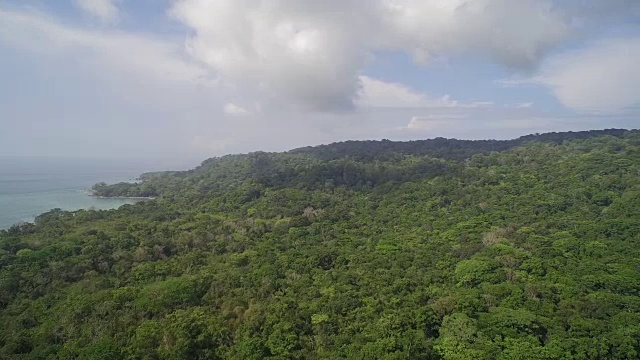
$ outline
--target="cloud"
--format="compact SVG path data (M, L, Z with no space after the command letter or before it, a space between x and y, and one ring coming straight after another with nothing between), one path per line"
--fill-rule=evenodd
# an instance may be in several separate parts
M361 0L217 0L177 0L169 11L170 15L194 31L186 47L192 56L211 67L223 80L252 92L255 98L315 111L339 111L352 108L359 103L369 104L371 99L358 100L358 96L367 96L366 81L360 75L370 56L379 51L401 51L412 55L417 62L424 63L431 59L450 55L475 54L516 69L531 70L551 51L571 38L581 28L576 20L596 16L584 5L563 6L554 0L372 0L365 3ZM403 97L395 100L423 101L395 91ZM622 13L621 6L607 8L609 13ZM605 4L604 0L593 0L598 4Z
M252 114L252 112L240 106L233 103L228 103L224 106L223 111L226 115L233 116L247 116Z
M6 154L46 154L68 156L90 155L107 156L112 155L146 157L188 157L206 151L191 141L194 135L208 133L212 127L219 127L225 95L211 70L198 64L184 52L184 38L159 37L145 33L125 32L110 27L106 29L85 28L67 24L31 8L14 11L0 5L0 76L4 80L0 85L0 106L8 120L7 125L0 125L0 139Z
M468 119L468 114L445 114L435 115L431 115L423 116L416 116L412 117L409 123L407 124L406 129L413 131L428 131L445 128L449 126L452 122L460 120Z
M640 81L640 68L637 63L640 58L640 38L621 38L604 40L587 47L561 54L548 60L537 75L524 79L510 79L501 82L507 86L534 85L548 87L561 103L565 106L576 111L589 112L616 113L623 112L640 105L640 92L636 89Z
M185 83L215 86L216 82L209 69L198 64L185 55L179 42L146 35L116 31L96 31L63 25L48 16L32 11L14 11L0 9L0 41L17 48L50 56L67 57L70 61L78 59L84 64L91 63L103 69L108 68L121 75L125 73L132 78L141 78L152 83Z
M513 1L497 0L454 0L445 2L441 1L405 0L385 0L384 28L387 45L398 44L405 51L415 54L442 54L446 55L473 52L485 55L505 65L517 68L531 68L549 51L562 42L570 35L571 30L562 13L552 6L550 1L518 0Z
M637 126L637 118L626 113L615 117L580 118L564 123L556 119L568 113L544 113L544 104L530 107L480 101L464 100L427 93L395 81L382 81L364 72L369 61L374 61L378 52L404 52L425 63L451 55L470 55L469 67L477 65L477 55L548 78L554 73L544 60L540 73L530 69L576 30L566 9L544 6L552 1L501 0L451 1L363 0L262 0L214 1L174 0L170 15L192 29L185 47L184 34L164 31L155 36L145 24L134 31L59 18L29 9L0 4L0 54L0 106L9 122L0 130L0 150L7 154L108 155L161 157L195 155L199 157L257 150L285 150L293 147L352 139L413 139L436 136L471 138L505 138L550 130ZM452 85L473 99L478 79L466 79ZM522 23L525 29L517 29L505 12L517 13L529 8ZM508 32L515 31L513 38L490 29L487 22ZM385 79L404 73L402 68L384 74ZM247 114L240 119L233 116Z
M361 86L356 103L359 107L370 108L483 108L495 106L493 101L477 101L469 103L463 103L452 99L448 94L440 97L433 97L413 89L400 83L388 82L383 81L366 76L359 76Z
M515 105L515 108L530 108L535 104L532 102L526 102L524 103L520 103Z
M366 76L360 76L361 89L358 98L358 105L366 107L428 107L454 107L458 105L457 101L451 100L449 96L438 98L427 97L427 95L412 89L402 84L396 83L385 82Z
M356 0L310 1L243 1L225 0L215 1L177 1L170 14L192 28L195 34L188 44L189 53L202 62L207 64L229 82L255 92L257 98L299 107L308 110L344 110L353 108L353 100L358 88L358 73L365 62L366 50L361 41L366 34L360 32L371 27L356 23L371 20L361 2Z
M89 15L93 16L97 18L106 23L114 22L118 19L119 15L119 8L115 5L114 0L75 0L76 5L83 11Z

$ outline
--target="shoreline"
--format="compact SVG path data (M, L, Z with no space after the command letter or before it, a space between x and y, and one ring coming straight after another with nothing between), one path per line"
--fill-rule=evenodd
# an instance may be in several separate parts
M66 203L60 204L56 204L56 206L46 207L37 206L33 209L22 211L18 216L5 216L0 212L0 231L9 229L16 224L25 223L34 223L36 217L52 210L55 208L59 208L65 211L74 212L82 210L92 210L103 211L117 209L124 205L138 203L155 199L151 197L103 197L92 195L89 191L82 194L75 192L62 192L66 194L71 194L72 202L70 205ZM19 194L17 195L38 196L39 193L31 194ZM97 201L102 199L109 200L113 200L113 202L108 202ZM89 199L96 199L83 201L82 198Z
M88 196L98 199L108 199L127 200L153 200L157 198L155 197L136 197L116 196L112 197L108 196L99 196L91 194L88 194Z

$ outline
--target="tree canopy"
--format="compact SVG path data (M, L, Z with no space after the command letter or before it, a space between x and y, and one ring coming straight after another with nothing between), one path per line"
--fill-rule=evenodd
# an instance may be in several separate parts
M106 211L82 210L71 212L56 209L37 217L33 224L18 224L0 233L0 359L18 359L639 359L640 349L640 131L611 130L533 135L510 141L468 141L441 139L407 142L378 141L346 142L279 153L260 152L209 159L191 171L144 174L139 183L94 186L98 196L143 196L155 199Z

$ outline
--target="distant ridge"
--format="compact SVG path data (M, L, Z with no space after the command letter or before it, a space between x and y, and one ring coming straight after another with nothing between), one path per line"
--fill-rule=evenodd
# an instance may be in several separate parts
M353 141L336 142L327 145L311 146L294 149L287 152L294 154L307 154L325 160L332 160L349 157L359 161L368 161L374 159L379 159L381 155L413 155L417 156L426 155L442 158L461 160L478 153L487 153L495 151L505 151L529 142L538 141L559 144L565 141L585 139L607 135L620 138L630 131L634 132L639 130L613 129L605 129L603 130L596 130L572 132L552 132L540 134L532 134L509 140L465 140L451 139L439 137L434 139L405 141L375 140Z
M93 190L96 195L108 197L156 197L171 191L172 187L189 186L199 182L198 190L203 192L220 191L236 187L249 178L257 185L281 188L295 186L307 188L321 188L330 183L336 186L359 187L374 186L392 181L398 182L435 177L451 173L453 168L475 155L506 151L530 143L539 142L559 145L564 142L608 136L619 139L637 132L638 130L606 129L588 131L551 133L527 135L511 140L464 140L440 138L409 141L372 140L366 141L348 141L318 146L301 148L279 153L258 151L246 154L229 155L207 159L199 166L191 170L148 173L141 176L143 182L139 184L122 183L113 185L97 184ZM402 163L407 156L421 159L410 167ZM188 185L178 183L185 180Z

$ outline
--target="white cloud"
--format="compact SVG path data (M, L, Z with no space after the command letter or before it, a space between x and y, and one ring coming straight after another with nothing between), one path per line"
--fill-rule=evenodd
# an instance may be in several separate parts
M515 68L531 69L547 54L572 36L579 27L574 25L576 17L584 18L593 14L585 11L588 5L563 6L552 0L372 0L365 3L361 0L216 0L177 0L168 14L194 30L187 47L190 54L212 68L226 81L239 86L261 99L313 110L331 111L349 109L357 102L361 84L367 86L359 75L371 54L377 51L402 51L412 55L417 62L424 63L443 56L472 53ZM422 101L405 92L400 101ZM623 9L619 6L610 11L620 13Z
M99 19L104 22L114 22L118 19L119 15L119 8L115 5L114 0L75 0L76 5L83 11L89 15L93 16Z
M18 48L43 54L73 58L80 58L83 63L93 63L102 68L109 68L133 77L141 77L147 80L166 82L176 82L207 85L213 85L217 82L212 77L210 70L197 64L184 54L180 43L150 36L116 31L95 31L63 25L43 14L31 11L10 11L0 9L0 41Z
M528 68L534 65L551 49L566 39L571 30L560 11L551 5L551 1L515 0L508 1L502 0L454 0L448 1L426 0L389 0L383 1L386 12L384 16L383 39L387 42L387 46L397 46L411 53L434 54L453 54L471 51L486 55L506 65L522 68Z
M501 82L507 86L530 85L541 85L549 88L562 104L571 109L579 111L613 113L621 112L640 105L640 93L637 88L640 83L640 68L637 63L640 58L640 38L626 38L622 39L609 39L584 48L559 55L552 58L544 64L539 74L531 78L518 80L506 80Z
M443 114L435 115L431 114L426 116L416 116L412 117L409 123L407 124L406 129L414 131L428 131L445 128L451 125L453 121L468 119L468 114Z
M204 147L195 146L191 140L194 134L205 133L219 121L225 95L208 67L200 66L184 53L183 39L161 38L147 34L118 31L112 28L97 30L64 24L52 17L32 9L10 10L0 6L0 51L3 55L0 64L22 74L14 76L4 68L0 91L5 95L0 106L12 119L10 125L0 126L2 142L7 143L13 137L23 140L15 144L15 151L26 153L47 153L42 144L49 144L51 153L71 156L81 154L120 154L124 156L157 157L190 156L188 152L204 151ZM27 58L31 60L17 63L11 59ZM33 136L24 129L35 128ZM18 90L31 89L27 94Z
M361 41L366 34L360 32L370 27L356 25L361 21L369 21L371 16L364 15L367 11L358 0L337 1L245 1L223 0L219 1L187 0L177 2L171 11L172 15L194 29L196 35L189 41L188 50L197 59L209 65L227 80L249 91L255 91L258 98L298 106L311 110L340 110L350 108L358 87L357 75L365 61L366 53Z
M494 102L488 101L476 101L469 103L463 103L452 99L448 94L440 97L433 97L404 85L399 83L386 82L366 76L359 76L361 87L357 99L356 104L361 107L370 108L485 108L494 106Z
M196 152L201 157L241 151L274 150L351 139L384 138L405 139L441 136L469 138L512 137L525 133L558 129L560 124L534 120L553 118L540 107L497 106L486 101L462 102L449 97L427 94L403 84L381 81L362 74L373 52L401 50L423 62L465 52L479 54L519 67L536 61L564 36L561 30L569 23L557 8L524 14L531 19L521 22L532 31L519 30L500 8L500 0L461 1L339 0L316 1L306 0L175 0L172 15L195 30L185 49L184 38L120 30L115 27L81 27L32 10L0 5L0 54L2 75L0 106L11 122L0 130L0 150L34 154L54 151L58 154L149 154L157 157ZM501 0L505 7L537 8L548 1ZM629 116L605 119L606 126L632 127L638 120ZM581 119L561 126L574 129L604 126ZM492 31L487 23L515 32L512 38ZM238 120L226 115L255 114ZM334 111L356 107L354 112Z
M451 100L449 96L445 96L440 98L433 98L410 88L402 84L385 82L366 76L360 76L361 89L358 98L358 105L368 107L454 107L458 105L457 101Z
M223 111L226 115L233 116L247 116L252 114L252 112L240 106L233 103L228 103L224 106Z
M494 106L494 102L488 101L474 101L476 102L472 102L468 107L479 107L483 108L490 107ZM462 105L463 107L466 105Z
M515 105L515 108L530 108L535 104L532 102L526 102L524 103L520 103Z

